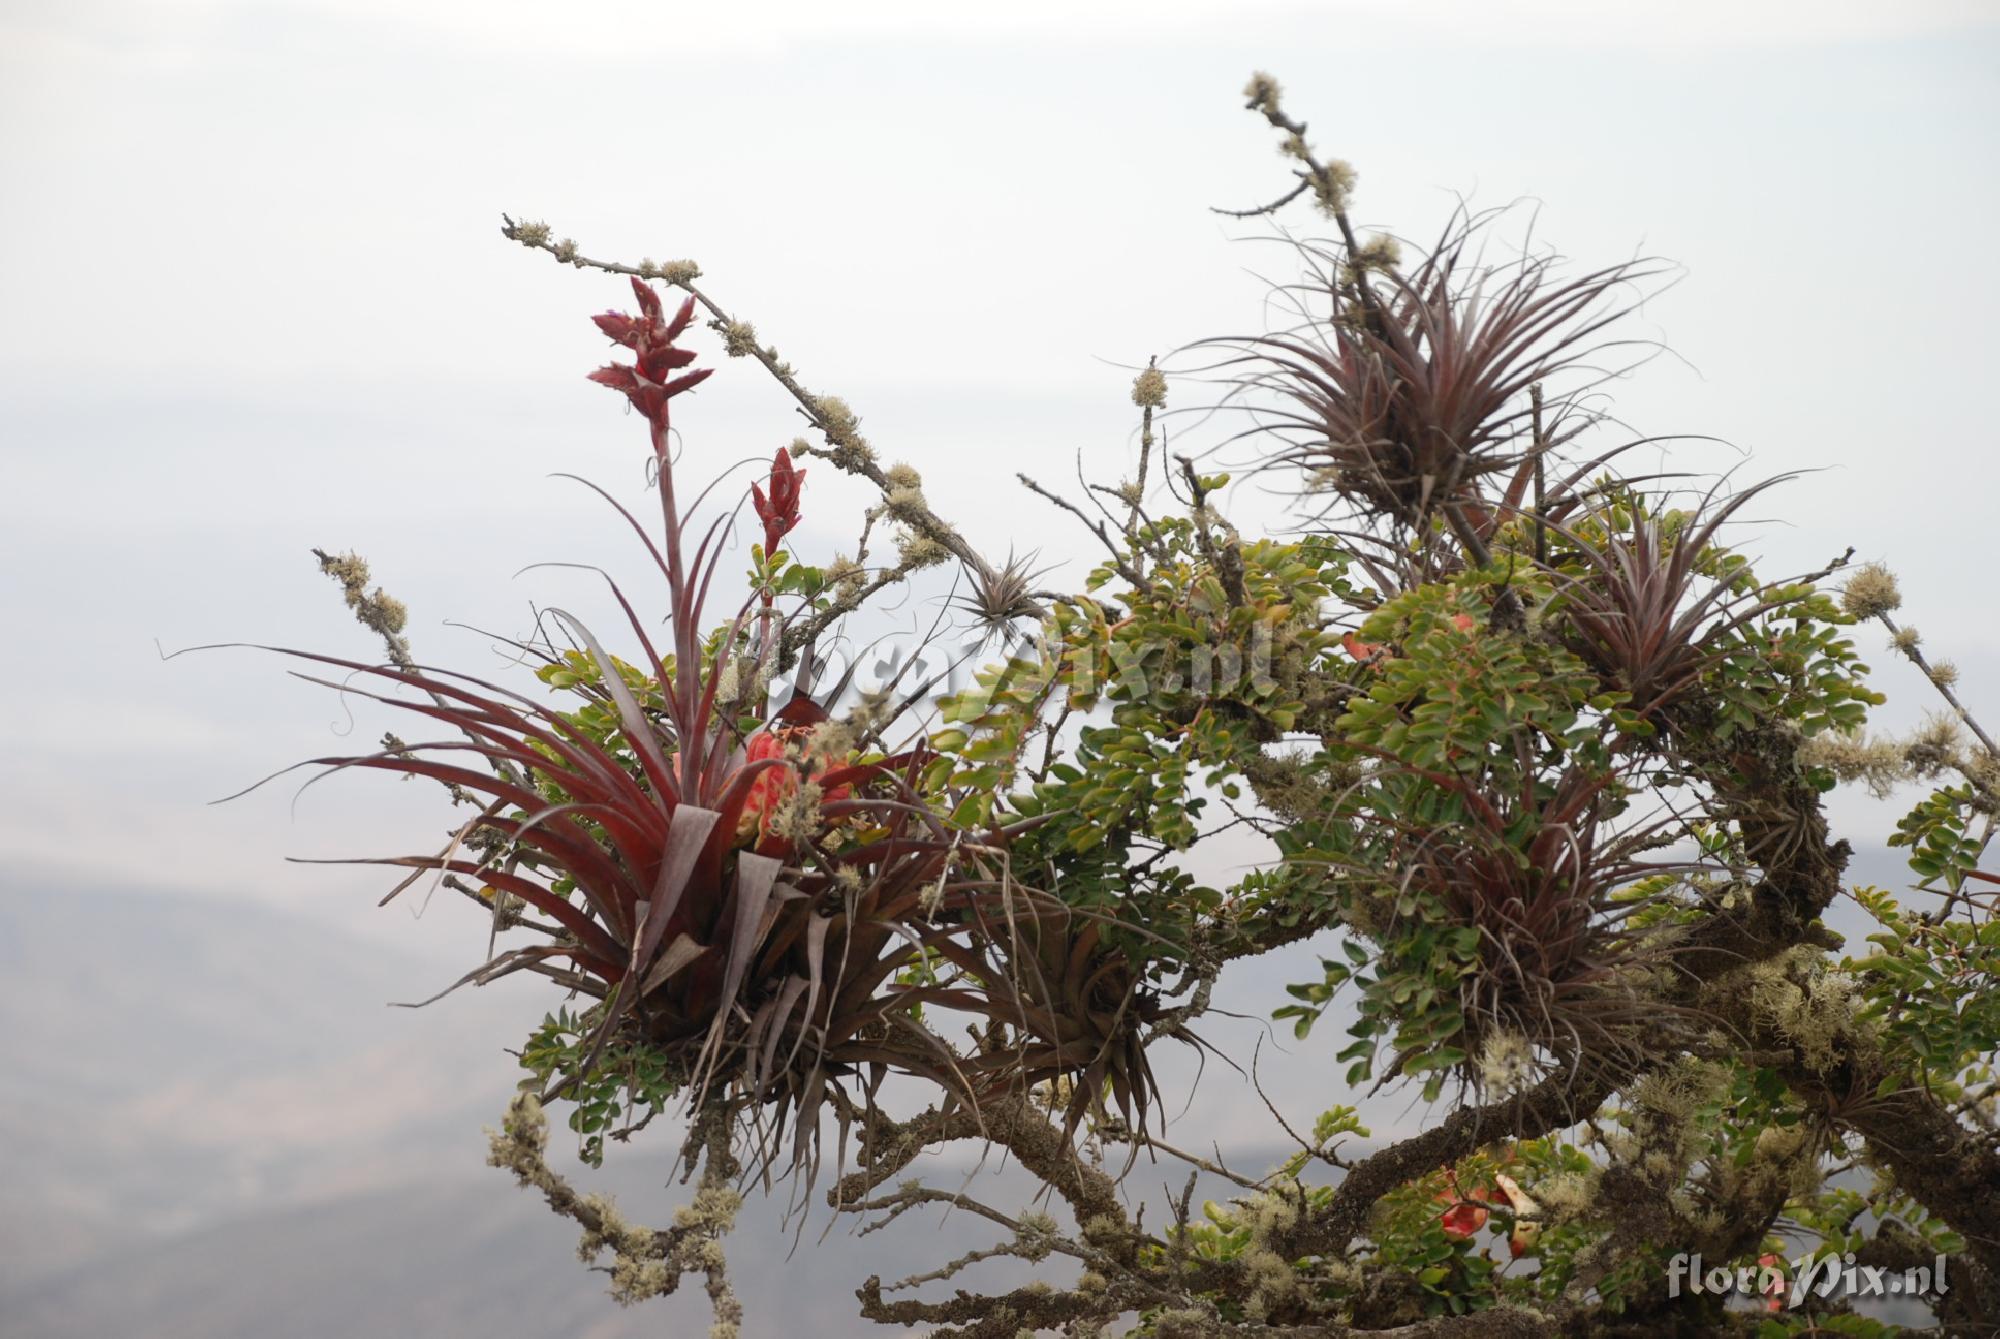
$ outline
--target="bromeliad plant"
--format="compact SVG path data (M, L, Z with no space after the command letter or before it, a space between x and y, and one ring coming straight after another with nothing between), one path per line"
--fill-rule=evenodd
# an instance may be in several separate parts
M725 555L726 515L694 529L678 495L669 445L673 402L708 375L677 342L692 322L692 296L670 316L652 286L634 278L638 314L603 313L595 323L634 359L597 370L590 379L623 393L648 427L660 510L659 543L621 506L665 584L667 644L658 648L632 602L612 587L642 657L635 666L612 655L581 619L552 610L571 647L521 647L544 661L540 678L585 700L580 710L560 711L480 679L406 663L382 667L313 654L305 657L421 696L346 688L412 712L462 735L315 762L434 779L480 808L443 851L381 861L431 873L467 879L499 905L546 917L546 942L501 952L465 979L485 983L522 970L545 974L593 1001L571 1047L542 1045L531 1062L545 1103L591 1087L608 1054L649 1065L648 1092L683 1092L698 1110L711 1101L765 1109L759 1127L792 1137L795 1156L812 1164L826 1103L851 1113L888 1071L926 1079L942 1088L947 1106L994 1092L1019 1075L958 1064L950 1048L916 1020L925 1003L976 1012L998 1006L992 992L955 980L902 980L916 963L972 961L954 940L987 926L981 900L996 888L1033 918L1035 896L979 871L1010 835L994 827L952 827L917 786L924 755L864 753L856 722L835 719L802 690L766 721L766 695L791 619L778 611L779 595L823 586L779 551L800 520L803 472L783 450L751 494L763 541L752 551L758 586L723 627L710 631L703 614ZM1021 1071L1034 1082L1097 1071L1098 1055L1070 1047ZM997 950L975 963L984 986L1000 987L1013 954Z
M911 465L881 465L847 404L806 390L793 368L697 287L695 266L597 262L540 224L507 221L508 237L572 265L631 276L639 311L596 318L629 359L591 374L626 397L648 428L660 518L626 516L662 581L665 633L613 587L633 650L625 660L569 613L524 648L565 706L410 660L399 615L352 558L323 559L391 652L388 666L314 655L358 691L442 726L433 739L320 763L431 778L474 809L441 852L387 859L489 902L495 934L533 933L465 978L539 972L569 995L521 1052L530 1076L492 1155L584 1228L587 1257L610 1251L613 1294L633 1302L705 1272L722 1339L742 1320L717 1245L744 1183L787 1148L810 1180L826 1129L840 1134L831 1207L884 1221L926 1204L958 1207L1006 1229L999 1245L858 1293L865 1318L952 1335L1397 1336L1853 1332L1869 1323L1840 1300L1787 1291L1777 1312L1667 1286L1675 1250L1725 1268L1813 1250L1890 1263L1945 1251L1953 1287L1935 1306L1955 1334L2000 1321L2000 1149L1994 1103L2000 1016L1983 1001L2000 965L1989 841L2000 819L2000 753L1894 613L1896 584L1879 568L1768 581L1737 545L1738 513L1765 486L1680 500L1670 479L1618 475L1620 451L1584 446L1618 319L1660 268L1642 261L1566 277L1551 257L1487 263L1482 240L1500 216L1463 214L1415 261L1351 228L1352 169L1320 159L1263 75L1247 91L1337 236L1304 244L1294 327L1222 342L1223 407L1248 415L1224 446L1298 505L1280 537L1251 533L1226 472L1161 445L1168 379L1151 363L1133 384L1140 443L1132 478L1090 484L1085 505L1023 479L1085 522L1106 558L1075 590L1051 589L1026 560L991 561L931 507ZM1267 1178L1166 1141L1153 1047L1195 1045L1242 964L1305 943L1323 965L1275 1014L1312 1044L1337 1020L1346 1048L1296 1059L1330 1100ZM711 619L734 513L695 523L669 447L673 410L706 375L683 342L701 310L729 354L762 364L812 425L750 488L749 593ZM943 604L1006 648L916 725L912 683L851 708L810 695L814 645L878 591L948 561L964 580ZM562 1101L590 1158L680 1103L702 1188L673 1228L637 1230L548 1168L543 1104ZM1822 796L1845 781L1931 788L1897 830L1929 910L1871 890L1856 895L1883 931L1850 957L1822 918L1848 889ZM903 1176L926 1147L995 1142L1060 1203L1015 1215ZM1903 741L1861 734L1874 692L1854 638L1876 620L1952 711ZM854 557L809 564L795 555L808 458L874 487ZM1426 1129L1361 1153L1356 1107L1378 1088L1412 1082L1432 1114ZM1190 1163L1186 1189L1135 1210L1108 1149ZM1034 1262L1035 1287L894 1297L998 1256ZM1271 858L1227 881L1204 853L1229 828L1261 834ZM865 566L877 527L896 536L893 565ZM1235 1197L1193 1209L1200 1177ZM671 315L651 280L685 293Z

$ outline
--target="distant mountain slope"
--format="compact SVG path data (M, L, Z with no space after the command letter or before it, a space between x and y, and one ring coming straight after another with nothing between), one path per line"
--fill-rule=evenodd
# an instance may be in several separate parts
M0 1121L9 1192L0 1214L0 1284L32 1276L99 1242L143 1240L267 1208L390 1185L454 1162L477 1168L479 1123L498 1113L513 1083L502 1041L523 1033L537 1003L521 995L468 993L431 1010L387 1009L386 1001L429 993L446 974L427 962L329 932L301 918L247 904L36 885L0 893Z
M536 990L468 991L428 1011L387 1010L385 1002L435 990L439 968L279 911L184 897L43 886L0 890L0 1133L8 1193L0 1198L0 1332L14 1339L143 1335L150 1339L434 1339L706 1333L702 1291L624 1311L573 1254L578 1231L484 1163L482 1128L500 1115L518 1072L504 1051L552 1001ZM731 1246L732 1268L750 1311L744 1339L883 1333L854 1317L853 1290L869 1272L915 1272L993 1239L988 1227L966 1216L914 1215L857 1245L845 1224L822 1245L823 1210L799 1244L779 1225L780 1201L752 1200ZM608 1168L583 1178L591 1189L613 1189L634 1219L663 1222L685 1197L655 1149L615 1150ZM1020 1205L1030 1188L1006 1177L998 1202Z
M706 1333L709 1316L699 1279L690 1280L686 1294L623 1310L605 1295L605 1275L587 1271L574 1257L575 1230L494 1173L490 1180L367 1195L217 1226L112 1257L0 1298L10 1339L98 1339L112 1335L142 1335L150 1339L508 1339L561 1334L568 1339L600 1339ZM855 1317L852 1291L868 1271L848 1237L836 1237L817 1250L809 1239L789 1262L774 1226L760 1211L731 1249L732 1270L749 1309L745 1339L883 1334ZM920 1238L927 1256L968 1249L981 1231L962 1215L940 1235L927 1223ZM895 1251L877 1251L873 1267L893 1266Z

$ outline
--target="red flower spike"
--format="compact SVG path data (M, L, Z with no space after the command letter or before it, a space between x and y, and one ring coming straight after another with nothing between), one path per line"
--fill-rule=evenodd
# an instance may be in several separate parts
M635 277L632 282L641 310L638 317L616 312L601 313L591 319L606 336L635 353L635 365L614 364L589 374L589 379L625 393L633 405L664 430L669 399L703 381L713 369L702 369L677 376L670 375L689 365L696 356L693 351L674 347L672 341L687 328L693 317L693 298L682 305L671 322L664 321L664 310L657 292Z
M776 549L778 543L798 524L800 517L800 491L805 472L794 468L788 451L781 447L774 456L768 482L769 492L756 484L752 484L753 509L764 526L764 546L767 557Z

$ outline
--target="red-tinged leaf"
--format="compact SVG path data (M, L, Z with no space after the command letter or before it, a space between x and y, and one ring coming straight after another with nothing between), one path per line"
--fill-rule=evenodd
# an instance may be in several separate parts
M625 739L631 744L655 790L656 797L663 809L672 803L679 791L652 727L624 680L613 659L599 644L586 626L564 611L552 609L550 613L584 644L598 667L602 684L616 707Z
M572 823L558 834L540 819L567 812L588 811L596 806L571 805L548 807L524 821L497 815L480 819L480 825L508 835L518 842L541 851L572 876L600 919L622 938L635 932L633 921L638 892L622 869L608 857L586 831Z
M774 724L807 727L820 725L831 717L825 707L803 692L794 692L784 705L774 716Z
M631 971L643 973L679 906L687 886L719 817L715 811L684 803L676 808L670 821L665 849L651 894L644 923L632 947Z
M806 992L809 984L805 978L793 976L786 980L775 1000L767 1003L764 1012L766 1032L756 1049L757 1057L752 1076L752 1090L760 1092L768 1086L772 1065L786 1025L801 994ZM798 1031L798 1037L802 1040L810 1025L810 1007Z
M643 980L641 991L642 996L650 995L690 964L710 951L710 946L699 944L686 934L679 934L660 955Z
M591 917L538 883L479 862L435 856L403 856L327 860L295 860L295 863L364 864L420 869L459 874L479 879L502 892L514 894L576 935L579 948L591 961L591 969L608 980L617 980L623 973L623 951Z
M704 1071L703 1086L706 1082L706 1069L717 1053L725 1026L731 1017L762 922L765 908L783 868L783 862L745 851L738 858L732 907L733 925L721 993L716 1003L715 1015L700 1063Z
M470 733L498 738L509 732L540 742L580 770L644 805L649 799L627 773L572 722L552 715L538 703L469 675L420 667L409 670L276 646L255 647L299 659L342 667L354 673L388 679L431 696L463 703L477 711L374 694L352 686L301 675L308 681L438 719ZM459 686L470 682L496 697L483 696ZM559 773L542 759L536 769L551 776ZM593 794L590 788L564 788L577 797ZM534 722L548 719L555 733L541 728ZM611 797L599 788L595 796L608 801Z
M806 1009L800 1033L786 1062L788 1069L794 1063L799 1049L814 1021L821 993L828 932L831 926L831 918L814 914L808 917L806 929L806 952L808 971Z

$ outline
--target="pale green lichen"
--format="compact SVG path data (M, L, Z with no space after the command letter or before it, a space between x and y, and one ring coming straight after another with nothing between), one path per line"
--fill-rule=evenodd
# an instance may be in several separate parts
M1754 1015L1798 1049L1808 1066L1827 1067L1837 1060L1844 1042L1866 1027L1857 1017L1858 983L1850 974L1827 968L1814 947L1803 945L1783 955L1745 969L1750 985L1749 1002Z
M1030 1210L1023 1213L1018 1220L1015 1252L1020 1258L1032 1262L1039 1262L1047 1258L1059 1236L1059 1226L1052 1216L1037 1210Z
M768 827L773 835L790 841L808 841L818 834L824 822L821 810L823 791L819 784L809 781L801 784L782 797L769 813Z
M1393 271L1401 261L1400 245L1392 238L1385 235L1375 235L1356 249L1339 267L1339 282L1346 287L1354 287L1370 274Z
M1524 1090L1533 1080L1537 1068L1533 1048L1525 1036L1515 1031L1503 1029L1488 1036L1480 1049L1476 1063L1479 1084L1496 1100L1504 1100Z
M547 1167L543 1157L548 1142L548 1120L537 1095L523 1092L517 1095L510 1103L499 1131L488 1131L489 1141L488 1165L509 1170L525 1183L543 1189L554 1183L553 1173Z
M890 517L904 524L920 524L928 514L928 506L920 488L904 485L892 487L885 493L883 507Z
M939 564L949 559L949 551L943 544L925 535L912 534L902 537L898 544L900 565L906 570L913 571Z
M370 593L367 588L371 570L365 560L351 552L321 558L321 569L341 584L345 603L363 625L384 638L395 639L406 626L408 614L407 607L378 586Z
M664 263L657 267L658 276L665 282L675 287L686 287L702 275L699 265L691 260L684 259Z
M1828 769L1842 782L1863 782L1877 798L1887 798L1899 784L1913 780L1930 780L1953 768L1964 770L1968 761L1961 757L1961 736L1956 722L1949 717L1934 716L1906 739L1900 740L1870 736L1860 731L1828 732L1800 742L1796 756L1804 766Z
M1350 264L1360 271L1385 271L1395 269L1401 262L1401 248L1396 239L1384 234L1377 234L1372 236L1357 249L1350 259Z
M1901 599L1896 577L1880 563L1870 563L1857 570L1849 579L1841 595L1842 606L1849 615L1858 620L1872 619L1900 608Z
M875 461L875 452L858 431L859 419L845 401L836 396L824 395L813 398L811 406L822 431L833 448L829 456L839 467L854 472L862 472Z
M1797 757L1801 765L1829 770L1842 782L1862 782L1879 798L1886 797L1909 773L1903 748L1894 741L1872 738L1860 731L1822 733L1804 741L1798 746Z
M1962 771L1974 784L1978 792L1974 801L1984 812L1993 812L2000 807L2000 756L1981 748L1960 763Z
M1535 1189L1549 1223L1556 1224L1579 1220L1591 1215L1596 1206L1601 1169L1593 1166L1588 1172L1561 1172L1538 1183Z
M1281 88L1278 82L1268 74L1260 71L1253 74L1243 90L1246 99L1251 108L1268 113L1280 110Z
M1904 757L1912 775L1920 779L1931 779L1959 765L1962 736L1957 722L1948 716L1934 715L1902 745Z
M1682 1057L1670 1065L1650 1072L1631 1089L1631 1099L1635 1107L1678 1121L1689 1120L1700 1107L1718 1098L1728 1083L1727 1076L1720 1067L1691 1057Z
M737 1214L743 1204L741 1194L725 1186L705 1185L698 1190L692 1203L675 1210L675 1225L686 1230L716 1236L724 1235L733 1228Z
M1157 367L1147 366L1133 381L1131 396L1133 403L1141 408L1156 409L1165 407L1168 387L1166 377Z
M654 1259L641 1259L621 1254L615 1257L610 1271L610 1294L621 1306L631 1306L670 1291L678 1283L678 1271L665 1261Z
M825 434L836 443L849 439L857 432L859 420L846 402L837 396L823 395L814 400L813 406Z
M826 721L813 730L807 741L803 754L805 761L822 765L844 763L856 750L858 742L853 725L844 721Z
M719 327L725 354L731 357L741 357L758 353L758 343L754 326L747 321L727 320L720 323Z
M1315 199L1322 211L1330 216L1344 213L1350 202L1357 175L1352 165L1343 160L1334 159L1327 162L1313 176L1312 182Z

